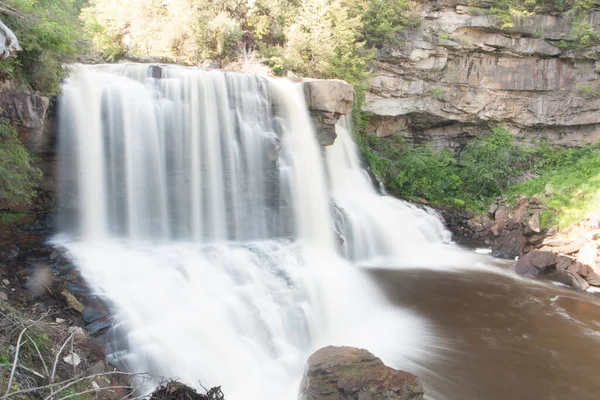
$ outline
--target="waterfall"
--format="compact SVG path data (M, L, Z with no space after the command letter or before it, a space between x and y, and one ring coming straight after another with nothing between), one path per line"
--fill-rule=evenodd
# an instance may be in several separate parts
M391 307L357 265L421 265L432 262L432 253L445 254L445 228L434 213L377 193L361 165L346 122L338 124L338 141L326 151L318 145L299 84L248 75L181 67L127 64L78 67L64 85L60 105L60 212L61 234L55 241L67 249L91 287L114 307L116 325L108 335L107 354L110 361L131 371L147 371L161 377L178 377L190 385L222 386L227 399L281 400L294 398L307 355L322 345L339 344L367 347L385 360L393 354L406 368L426 352L430 330L426 321L408 311Z

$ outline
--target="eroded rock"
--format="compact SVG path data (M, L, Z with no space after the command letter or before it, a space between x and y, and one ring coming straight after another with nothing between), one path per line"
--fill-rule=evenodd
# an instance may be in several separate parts
M317 351L309 357L307 367L301 386L299 400L418 400L423 399L424 393L423 387L417 376L404 371L396 370L387 366L378 358L366 350L350 347L340 347L328 346Z

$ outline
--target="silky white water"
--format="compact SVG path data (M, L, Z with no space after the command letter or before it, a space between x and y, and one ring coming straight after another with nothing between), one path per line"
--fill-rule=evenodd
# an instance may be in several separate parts
M119 65L80 66L65 84L60 102L60 213L62 233L56 241L66 247L92 288L105 297L115 312L116 326L108 335L108 360L128 370L180 378L190 385L221 386L227 399L281 400L295 398L306 358L315 349L330 344L362 346L398 367L410 368L422 357L429 356L431 330L424 319L389 305L361 270L360 265L420 266L449 264L456 253L444 243L448 235L438 217L431 212L377 193L361 163L345 123L338 124L338 141L326 150L318 145L299 84L240 74L180 67L127 64Z

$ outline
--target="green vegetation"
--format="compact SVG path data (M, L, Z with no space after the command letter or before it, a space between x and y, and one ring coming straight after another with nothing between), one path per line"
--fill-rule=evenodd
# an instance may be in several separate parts
M15 225L21 223L28 215L27 213L5 212L1 212L0 215L0 225Z
M507 193L514 198L521 195L532 196L538 193L546 210L542 215L542 224L545 228L555 224L562 228L578 221L588 213L600 208L600 148L600 144L593 145L577 148L557 150L544 143L538 151L538 157L534 169L539 172L541 177L511 186Z
M0 74L13 77L46 94L54 94L58 92L60 82L66 75L67 71L63 68L63 64L75 61L76 57L83 53L85 48L82 27L78 19L81 6L84 0L6 0L5 2L13 11L3 14L3 21L16 35L22 48L15 58L0 60Z
M42 178L42 174L40 170L32 165L33 159L31 155L19 140L16 130L6 123L0 123L0 200L10 203L16 203L29 202L35 195L35 187Z
M597 87L595 90L592 86L583 84L579 84L576 88L578 92L579 92L587 96L596 97L600 96L600 88Z
M409 27L417 27L420 21L412 14L411 9L413 6L412 2L407 0L370 0L363 14L362 19L364 25L362 35L363 39L368 46L377 47L398 43L397 34Z
M497 127L486 139L474 139L468 142L464 150L458 156L448 148L437 151L428 145L408 146L398 136L386 138L362 135L357 138L366 160L373 170L393 193L412 200L423 198L436 205L463 207L477 211L484 211L497 195L506 193L515 198L521 195L540 195L548 209L544 216L545 224L557 222L561 227L580 218L588 211L600 205L600 144L570 149L558 149L545 142L540 143L534 150L517 147L511 133L503 127ZM523 183L514 183L526 173L535 177Z
M125 0L90 0L88 5L82 12L82 18L95 46L107 58L113 60L126 54L161 57L183 64L198 64L207 59L234 60L245 54L255 52L254 56L269 65L275 75L284 75L287 70L301 76L344 79L354 85L360 102L366 89L367 65L377 47L398 42L399 33L418 24L418 19L413 14L414 2L409 0L258 0L251 2L236 0L172 0L167 3L150 0L131 1Z

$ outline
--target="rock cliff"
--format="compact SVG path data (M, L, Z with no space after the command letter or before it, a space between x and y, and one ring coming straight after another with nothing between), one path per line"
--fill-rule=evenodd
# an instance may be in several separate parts
M436 146L459 147L470 138L484 134L492 127L502 125L511 129L520 138L526 141L547 138L556 144L564 146L580 145L600 139L600 113L598 49L575 50L571 38L572 14L551 11L514 21L513 27L503 28L501 23L487 8L472 8L467 0L424 1L418 10L422 21L419 28L403 33L400 44L382 49L377 56L364 110L374 114L368 131L381 136L402 135L411 143L431 142ZM592 11L588 16L588 21L595 32L600 32L600 12Z

